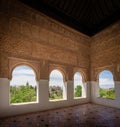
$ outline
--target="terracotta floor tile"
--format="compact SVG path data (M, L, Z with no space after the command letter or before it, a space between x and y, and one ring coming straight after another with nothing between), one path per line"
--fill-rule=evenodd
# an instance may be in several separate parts
M64 108L53 110L46 111L34 113L29 114L21 115L5 118L1 118L0 121L0 127L120 127L120 110L118 109L107 107L99 105L93 104L87 103L89 104L86 104Z

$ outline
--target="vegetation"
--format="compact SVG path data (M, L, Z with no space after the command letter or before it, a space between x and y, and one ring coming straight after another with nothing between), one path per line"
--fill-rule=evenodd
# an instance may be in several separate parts
M36 94L37 94L36 90L36 86L34 87L27 82L26 85L16 86L10 86L10 103L21 103L28 102L32 102L36 101ZM64 98L63 97L63 89L59 86L50 86L49 89L49 100L60 99ZM82 93L82 88L79 84L75 89L75 91L74 96L77 97L81 97Z
M32 102L36 101L36 87L34 87L31 85L28 84L30 83L26 83L26 85L16 86L10 86L10 99L11 97L10 103L19 103L28 102Z
M60 99L64 98L63 97L63 91L61 87L59 86L50 86L49 89L49 100Z
M64 98L63 97L63 91L61 87L59 86L50 86L49 89L49 100L60 99ZM75 89L74 96L75 97L81 97L82 95L82 89L81 85L77 85Z
M106 89L100 88L99 93L100 97L105 98L111 99L115 99L115 89L113 88Z
M77 85L75 89L74 96L75 97L81 97L82 95L82 86L81 85Z

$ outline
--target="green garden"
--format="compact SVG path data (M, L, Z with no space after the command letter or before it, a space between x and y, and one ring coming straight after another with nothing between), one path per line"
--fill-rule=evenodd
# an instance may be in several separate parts
M35 102L37 98L36 93L37 95L37 93L36 89L37 91L36 85L34 88L31 84L30 86L29 83L26 83L26 85L16 86L10 86L10 103L18 103L31 102ZM49 89L49 100L60 99L64 98L63 97L63 89L59 86L50 86ZM115 89L113 88L106 89L100 88L99 93L100 97L105 98L111 99L115 99ZM81 85L77 85L74 92L74 97L81 97L82 95L82 89Z
M99 92L100 97L110 99L115 99L115 89L113 88L105 89L101 88L100 87Z
M36 94L37 94L36 89L37 91L36 85L34 88L31 84L30 86L29 83L26 83L26 85L16 86L10 86L10 103L18 103L31 102L35 102L37 98L35 97L37 97ZM63 89L59 86L53 85L55 86L50 86L49 89L49 100L62 99L63 97ZM81 97L82 93L82 88L79 84L78 86L76 86L74 94L74 97Z

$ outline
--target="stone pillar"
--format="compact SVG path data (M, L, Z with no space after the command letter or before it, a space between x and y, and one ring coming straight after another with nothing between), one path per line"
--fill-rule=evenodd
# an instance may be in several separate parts
M39 84L39 103L42 105L46 105L48 103L49 99L49 81L47 80L40 79Z
M73 81L69 80L68 82L67 80L67 99L68 101L72 101L73 99L73 91L74 93L73 89L74 91Z
M5 111L6 113L9 107L9 85L10 83L8 79L6 78L0 78L0 116L3 115L4 115Z
M120 101L120 81L115 81L115 98L119 103Z

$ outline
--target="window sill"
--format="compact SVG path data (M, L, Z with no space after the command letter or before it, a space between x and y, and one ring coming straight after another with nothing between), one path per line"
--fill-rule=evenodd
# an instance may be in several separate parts
M74 97L75 101L77 99L85 99L87 97Z
M37 104L38 104L37 100L36 102L30 102L20 103L16 103L8 104L11 106L15 106L24 105Z
M62 101L66 101L68 99L56 99L54 100L49 100L49 102L57 102Z
M102 99L113 100L113 101L117 99L107 98L98 97L96 98Z

